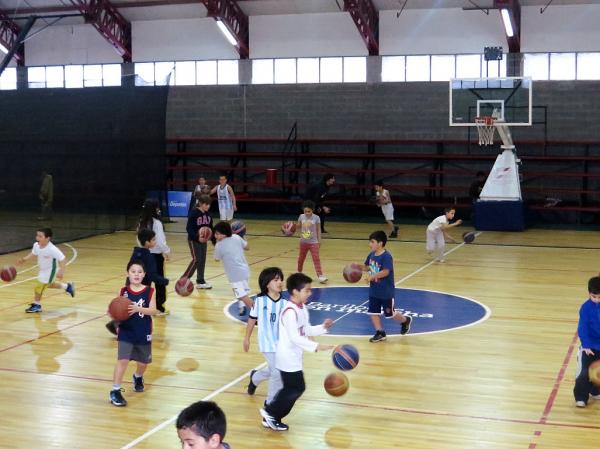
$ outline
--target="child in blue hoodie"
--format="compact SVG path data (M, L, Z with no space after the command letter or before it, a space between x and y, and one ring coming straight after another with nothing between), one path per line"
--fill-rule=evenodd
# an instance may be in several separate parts
M590 382L588 371L591 363L600 359L600 277L592 277L588 283L589 299L582 304L579 313L578 333L581 344L578 353L576 379L574 390L574 394L577 407L586 407L590 394L595 399L600 399L600 389Z

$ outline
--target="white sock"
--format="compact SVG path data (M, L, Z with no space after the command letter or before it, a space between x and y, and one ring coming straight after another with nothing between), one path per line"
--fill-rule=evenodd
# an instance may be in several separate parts
M115 390L120 390L121 388L121 384L113 384L112 390L114 391Z
M66 283L60 283L61 288L64 290L66 290L68 286L68 284Z

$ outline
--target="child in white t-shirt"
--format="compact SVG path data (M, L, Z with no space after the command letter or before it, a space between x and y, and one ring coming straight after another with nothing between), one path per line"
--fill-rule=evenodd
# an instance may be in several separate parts
M375 182L374 187L376 194L377 205L381 208L383 214L386 221L388 225L388 238L398 238L398 226L394 226L394 208L392 203L390 194L388 190L384 188L383 180Z
M455 243L457 243L455 239L447 233L448 229L462 224L462 220L459 219L455 222L451 224L449 222L454 218L456 210L452 207L447 207L444 211L445 213L435 219L428 225L426 233L426 249L429 254L433 253L436 261L441 263L445 262L444 256L445 248L445 238Z
M51 228L42 228L36 231L36 242L33 246L31 253L17 261L19 265L31 258L37 255L38 259L39 272L34 289L34 301L25 311L28 313L38 313L42 311L41 302L42 295L46 288L62 289L72 297L75 295L75 288L74 283L55 282L55 279L62 280L66 266L66 256L50 241L53 234Z

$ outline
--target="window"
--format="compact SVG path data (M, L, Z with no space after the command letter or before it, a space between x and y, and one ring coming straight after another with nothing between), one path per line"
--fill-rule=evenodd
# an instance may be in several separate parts
M102 66L102 77L104 86L121 86L121 64L106 64Z
M482 55L474 54L466 54L464 55L456 55L456 78L476 78L485 77L488 75L484 72L482 75L481 66Z
M366 82L367 75L366 70L366 57L343 57L343 82L347 83L350 82L362 83Z
M83 65L70 65L65 67L65 87L70 88L83 88Z
M548 80L549 76L549 70L548 53L540 53L538 54L524 54L524 76L528 76L535 80Z
M102 65L83 65L83 82L85 87L93 87L102 86Z
M218 63L218 73L218 85L234 85L239 84L238 60L219 60Z
M217 61L196 61L196 83L199 85L217 85Z
M550 53L550 80L572 80L576 79L576 57L575 53Z
M319 83L320 68L319 65L319 58L298 58L297 61L297 83Z
M28 88L46 88L46 72L45 67L28 67Z
M63 66L50 66L46 68L46 87L51 88L64 88L64 70Z
M252 61L252 84L272 84L274 80L273 59L258 59Z
M341 83L343 80L343 59L340 57L334 57L330 58L320 58L320 83Z
M17 87L17 72L16 68L6 68L0 77L0 90L15 90Z
M181 62L175 62L175 85L196 85L196 63L193 61L185 61Z
M154 81L155 85L159 86L170 85L174 85L174 74L175 62L157 62L153 65L155 70Z
M422 56L406 56L406 81L430 81L430 56L426 55Z
M135 86L147 86L154 85L154 78L155 80L154 71L154 63L135 63L134 70L135 76Z
M275 63L274 78L276 84L291 84L296 83L296 59L277 59L273 62Z
M382 82L401 82L405 81L405 56L386 56L382 58L382 73L381 71Z
M455 55L440 55L438 56L431 56L431 81L448 81L452 78L455 78Z
M577 53L577 80L600 80L600 53Z

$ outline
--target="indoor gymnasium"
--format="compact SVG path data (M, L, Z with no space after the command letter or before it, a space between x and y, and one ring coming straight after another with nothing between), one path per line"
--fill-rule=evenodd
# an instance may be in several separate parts
M600 446L600 193L600 134L596 116L600 103L600 1L581 0L0 0L0 448L127 448L298 449L397 448L450 449L588 449Z

